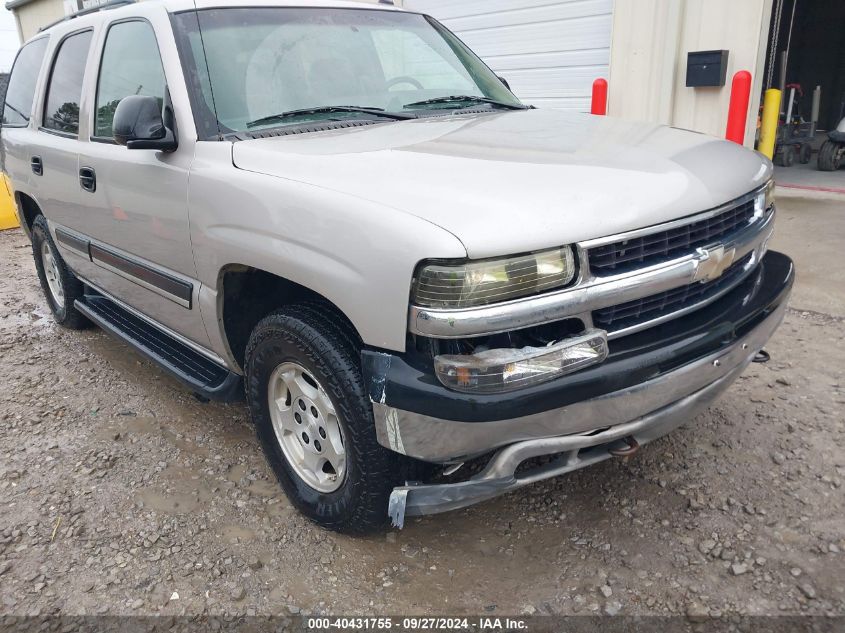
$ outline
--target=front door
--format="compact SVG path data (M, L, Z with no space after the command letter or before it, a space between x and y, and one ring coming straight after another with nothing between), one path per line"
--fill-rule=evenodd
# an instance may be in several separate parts
M80 185L87 199L87 212L74 226L91 241L90 282L176 332L201 345L207 345L208 339L196 300L199 289L190 241L187 198L188 178L194 144L181 138L177 151L167 153L154 150L130 150L113 142L112 121L116 106L122 98L131 95L153 96L166 108L170 108L165 74L154 29L144 18L113 22L105 32L93 104L88 119L90 137L80 144L79 165Z

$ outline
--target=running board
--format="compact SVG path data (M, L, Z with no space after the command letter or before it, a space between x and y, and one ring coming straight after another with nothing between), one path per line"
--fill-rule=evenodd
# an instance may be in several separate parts
M208 358L102 295L86 294L83 298L75 301L76 308L88 318L111 335L129 344L145 357L159 366L199 395L212 400L225 401L239 400L242 396L242 377Z

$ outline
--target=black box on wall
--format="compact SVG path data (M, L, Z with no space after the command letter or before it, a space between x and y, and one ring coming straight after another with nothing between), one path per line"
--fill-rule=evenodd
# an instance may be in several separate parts
M723 87L726 82L729 50L714 50L708 51L688 52L688 59L686 81L686 87Z

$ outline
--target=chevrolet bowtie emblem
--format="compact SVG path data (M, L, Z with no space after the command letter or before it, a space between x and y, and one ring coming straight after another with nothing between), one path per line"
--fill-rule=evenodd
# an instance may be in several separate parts
M720 277L732 264L735 258L735 248L726 249L722 246L711 248L701 248L696 250L699 256L694 277L694 281L706 282L714 280Z

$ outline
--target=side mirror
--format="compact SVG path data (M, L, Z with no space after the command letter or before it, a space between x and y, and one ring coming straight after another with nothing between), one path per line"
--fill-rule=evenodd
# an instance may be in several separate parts
M498 76L497 77L505 87L509 90L511 90L509 83L504 77Z
M129 149L150 149L167 152L174 151L179 146L172 130L165 125L162 116L162 106L159 100L152 96L132 95L126 97L120 101L115 111L113 119L113 133L114 139L119 145L124 145Z

